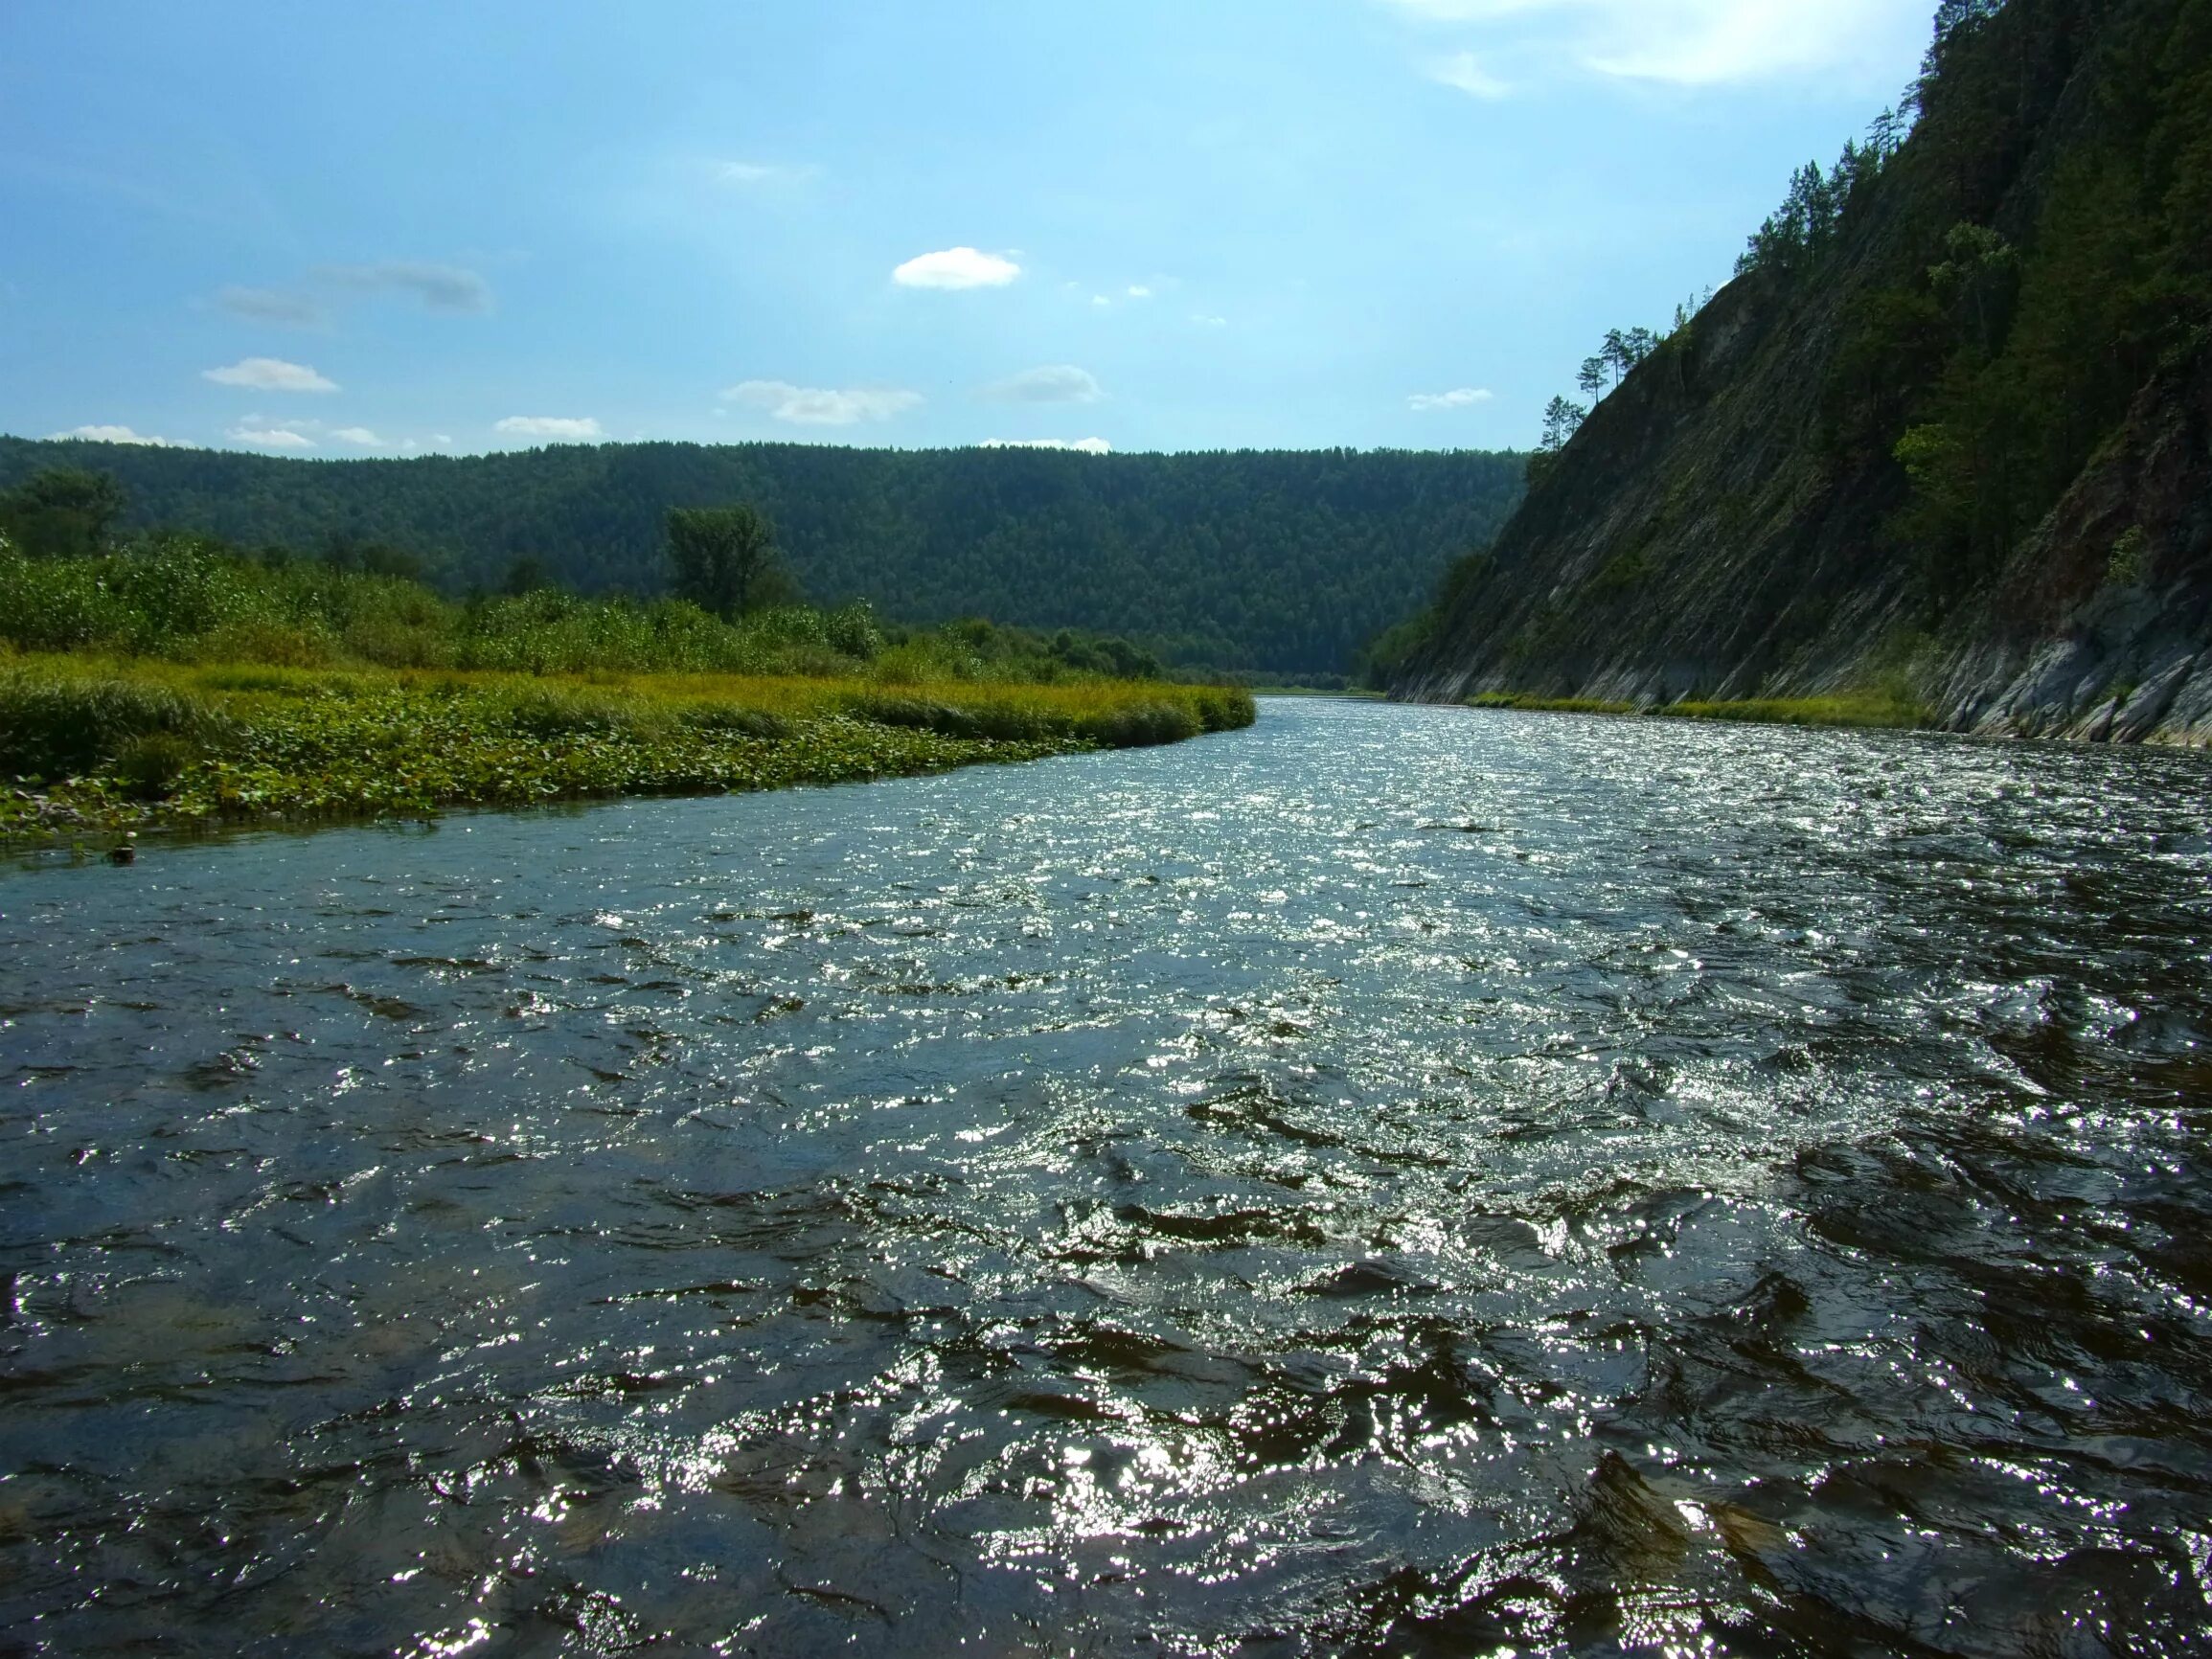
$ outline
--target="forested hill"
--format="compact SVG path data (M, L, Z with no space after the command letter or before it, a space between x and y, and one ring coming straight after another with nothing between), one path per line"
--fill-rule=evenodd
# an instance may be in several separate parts
M1965 731L2212 741L2212 0L1944 0L1926 71L1904 116L1886 119L1833 170L1801 169L1787 204L1755 237L1740 276L1697 316L1647 352L1576 429L1573 406L1554 405L1561 448L1532 461L1530 497L1493 550L1458 564L1401 660L1400 693L1443 698L1491 692L1629 701L1809 695L1884 689Z
M1084 628L1144 640L1177 663L1228 670L1342 672L1370 635L1395 621L1456 554L1494 534L1520 496L1523 460L1506 454L1349 451L1093 455L1025 449L870 450L794 444L604 444L461 458L324 462L197 450L0 438L0 490L43 467L64 466L111 472L127 490L132 523L197 529L241 544L315 549L334 537L387 543L422 556L446 588L497 587L521 557L587 593L663 590L662 522L669 507L751 501L771 516L789 566L808 595L826 603L864 596L893 620L927 623L978 614L1023 626Z

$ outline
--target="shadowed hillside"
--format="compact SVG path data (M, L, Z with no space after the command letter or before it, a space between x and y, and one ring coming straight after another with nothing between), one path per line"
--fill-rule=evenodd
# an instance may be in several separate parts
M1556 454L1538 457L1529 499L1493 548L1455 566L1396 667L1401 695L1439 699L1500 693L1632 704L1881 693L1959 730L2132 739L2212 736L2212 4L2197 0L1944 0L1909 137L1890 123L1830 172L1807 169L1727 289L1635 366Z

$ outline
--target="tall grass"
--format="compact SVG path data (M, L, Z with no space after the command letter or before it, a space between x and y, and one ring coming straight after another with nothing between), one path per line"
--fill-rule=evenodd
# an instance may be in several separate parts
M352 665L399 669L487 670L541 674L634 670L760 674L856 672L881 653L884 637L863 605L826 612L799 606L725 623L682 601L584 600L557 590L451 602L413 581L292 559L265 565L191 536L157 534L118 553L96 557L32 559L0 546L0 638L28 652L98 652L194 662L251 662L299 668ZM924 678L953 677L969 655L957 641L924 639L905 648Z
M1471 705L1480 709L1691 719L1712 721L1859 729L1924 729L1933 722L1931 712L1904 692L1891 688L1813 697L1725 700L1686 700L1671 704L1643 706L1624 702L1541 696L1508 693L1481 693L1471 700Z
M1138 660L1121 642L1050 641L976 622L887 635L863 605L829 612L795 606L724 623L682 602L590 601L553 591L455 603L405 580L297 562L259 563L188 537L159 536L102 557L31 560L0 546L0 837L52 834L70 826L207 821L240 815L329 816L640 790L753 788L841 781L1082 749L1159 743L1252 723L1256 708L1242 691L1106 678L1081 665Z
M11 666L0 672L0 775L56 776L85 772L122 756L146 739L160 738L190 751L217 745L235 735L235 727L205 699L159 681L105 675L79 675Z

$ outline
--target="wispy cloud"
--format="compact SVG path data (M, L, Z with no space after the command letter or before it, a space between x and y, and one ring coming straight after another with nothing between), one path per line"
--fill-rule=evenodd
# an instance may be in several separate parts
M1101 437L1070 439L986 440L978 447L996 449L1013 448L1064 451L1094 455L1106 455L1112 452L1112 444Z
M1005 286L1019 279L1023 268L1012 259L965 246L921 255L895 267L892 280L901 285L924 289L955 290Z
M319 329L327 327L331 318L324 305L309 296L289 291L232 284L220 288L213 299L216 307L249 320L298 329Z
M308 450L317 447L313 439L288 425L260 427L242 425L229 430L227 436L233 441L261 447L290 450Z
M1378 0L1379 4L1414 22L1455 28L1481 28L1490 39L1507 38L1535 61L1564 59L1579 70L1611 77L1692 85L1714 85L1880 67L1893 57L1897 42L1917 40L1925 29L1927 0ZM1460 61L1448 57L1429 65L1430 77L1457 86L1435 69ZM1489 71L1474 61L1474 75L1488 79ZM1476 83L1461 89L1489 97Z
M602 440L605 435L597 418L582 418L529 416L511 416L495 422L493 430L503 435L539 439L548 442L593 442Z
M1472 52L1462 52L1430 60L1425 72L1429 80L1480 99L1493 101L1506 97L1511 89L1507 83L1489 72Z
M924 398L909 390L878 388L842 390L801 387L782 380L747 380L720 393L726 401L764 412L777 420L799 425L842 426L887 420L923 404Z
M235 364L202 372L202 377L217 384L262 391L310 393L335 393L340 387L309 366L269 357L247 357Z
M722 183L740 188L793 185L806 182L819 175L822 170L815 165L787 165L734 160L716 164L716 175Z
M1494 394L1487 389L1462 388L1440 393L1413 395L1408 400L1408 407L1415 412L1426 413L1464 410L1493 401Z
M94 423L48 435L50 440L71 440L162 447L184 447L188 446L168 438L139 433L127 425Z
M373 430L358 426L332 428L329 435L333 440L361 447L374 448L390 447L387 442Z
M429 311L450 314L484 314L492 308L492 292L487 281L475 271L442 264L402 261L380 261L372 263L331 265L319 268L316 277L332 284L366 292L398 292L415 297Z
M1151 286L1143 284L1132 284L1125 289L1125 297L1136 301L1146 301L1154 297L1154 291Z
M985 387L982 396L998 401L1031 403L1091 403L1101 401L1106 395L1094 375L1078 366L1061 364L1041 366L1028 370Z
M1211 329L1226 328L1229 320L1224 316L1209 313L1194 313L1191 319L1193 323L1200 327Z

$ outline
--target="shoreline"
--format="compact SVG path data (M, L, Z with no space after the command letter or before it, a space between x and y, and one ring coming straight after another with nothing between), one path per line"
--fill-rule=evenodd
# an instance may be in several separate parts
M368 670L329 671L61 658L0 665L0 695L20 725L47 721L55 753L100 751L100 760L41 774L20 769L0 784L0 846L13 850L125 844L137 837L433 816L450 808L528 807L634 796L713 795L866 782L1174 741L1250 725L1258 715L1250 696L1232 690L1144 682L881 684L860 680L751 679L714 675L528 676Z
M1655 718L1844 730L1942 731L1933 711L1922 705L1878 693L1802 698L1778 698L1716 701L1689 700L1668 705L1644 705L1597 699L1543 697L1521 693L1489 693L1466 699L1458 706L1506 712L1584 714L1618 717Z

